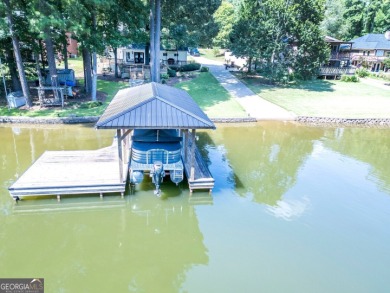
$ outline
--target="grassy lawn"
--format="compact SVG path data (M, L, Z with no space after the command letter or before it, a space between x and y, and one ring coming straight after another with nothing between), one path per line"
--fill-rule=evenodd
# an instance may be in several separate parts
M200 73L198 77L191 80L176 84L175 87L186 90L206 113L211 118L236 118L247 117L246 113L241 106L218 82L210 73L206 72L204 73Z
M75 58L70 58L68 59L68 63L69 69L73 69L75 72L75 76L78 77L83 77L83 61L82 57L79 57Z
M302 82L296 85L285 87L272 86L259 83L258 79L254 78L241 79L247 86L264 99L276 104L298 115L305 116L328 117L353 118L390 118L390 90L381 89L361 82L357 83L350 83L331 80L318 80Z
M214 54L213 49L201 49L200 47L199 51L200 55L205 58L216 61L219 61L223 63L225 62L224 53L221 53L225 51L224 50L220 50L221 54L217 56L214 56Z
M77 100L73 102L71 98L70 97L67 101L74 104L72 106L65 109L47 109L37 110L9 109L5 106L0 108L0 116L15 116L38 117L44 117L51 118L55 117L86 116L97 116L101 115L107 106L119 89L128 87L128 84L124 82L114 82L108 81L98 80L97 89L99 91L105 92L107 95L105 102L100 106L88 108L89 103L84 103L84 105L77 103ZM79 82L82 84L82 80Z

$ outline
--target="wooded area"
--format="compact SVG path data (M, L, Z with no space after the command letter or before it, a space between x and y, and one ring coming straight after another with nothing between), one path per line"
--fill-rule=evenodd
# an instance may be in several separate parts
M84 73L84 88L86 93L91 95L92 100L96 100L96 64L97 54L102 55L107 47L113 49L116 62L117 56L117 48L134 43L143 43L148 45L151 53L152 81L159 81L159 52L161 44L166 48L195 47L199 46L229 48L235 55L248 57L248 69L262 67L272 78L279 79L290 78L293 71L295 78L309 79L315 70L324 62L328 53L322 36L327 35L346 40L372 32L383 33L390 28L390 0L212 0L185 1L175 0L33 0L29 1L17 0L1 0L0 5L0 58L6 66L6 73L9 85L13 92L22 90L30 107L32 103L26 81L32 76L42 82L42 76L47 69L51 76L56 74L56 59L60 58L66 68L68 67L67 34L79 44L79 55L83 57ZM291 52L293 46L298 50ZM117 66L114 73L118 74Z

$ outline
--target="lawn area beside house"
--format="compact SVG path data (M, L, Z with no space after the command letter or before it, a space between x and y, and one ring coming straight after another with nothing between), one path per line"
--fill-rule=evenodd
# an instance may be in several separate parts
M203 57L211 60L218 61L224 63L225 61L224 53L222 53L226 50L220 50L220 54L217 56L214 55L213 49L205 49L199 48L199 52L202 58Z
M49 118L60 117L70 117L74 116L78 117L91 116L99 116L102 114L109 103L118 91L119 89L128 87L128 83L124 82L117 82L101 80L98 80L97 89L100 93L104 95L104 100L100 105L96 106L91 102L81 102L76 99L69 98L65 101L68 105L63 109L56 107L51 108L49 107L41 109L27 110L22 108L18 109L10 109L6 106L0 107L0 116L14 116L37 117L45 117ZM84 80L78 80L79 86L82 86Z
M240 73L234 74L243 81L248 87L262 98L278 105L300 116L330 117L339 118L390 118L390 90L383 89L367 84L361 82L355 83L349 83L336 80L316 80L300 82L299 84L284 87L262 84L258 78L242 78Z
M187 91L207 115L211 118L240 118L247 117L247 114L242 107L218 82L209 72L201 73L194 79L176 84L175 87L183 89Z
M68 63L69 69L73 69L77 78L79 78L83 77L83 61L82 57L78 57L76 58L70 58L68 59Z

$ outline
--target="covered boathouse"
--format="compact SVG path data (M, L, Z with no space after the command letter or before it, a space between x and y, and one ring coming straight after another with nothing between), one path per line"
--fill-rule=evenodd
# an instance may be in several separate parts
M137 129L152 130L177 130L181 137L181 158L191 192L195 189L206 189L211 191L214 185L214 181L208 169L195 144L195 129L216 129L213 123L185 91L156 83L149 83L139 86L120 90L113 99L96 125L96 129L116 129L117 137L112 146L97 150L87 151L47 151L40 157L8 188L11 196L16 200L25 197L36 197L48 195L56 195L59 201L62 195L80 194L96 194L119 193L123 196L125 191L129 168L132 140L131 134Z
M181 153L180 164L182 163L188 181L190 192L196 189L205 189L211 191L214 186L214 180L195 143L196 129L215 129L215 125L200 108L186 91L158 83L152 82L138 86L120 90L116 95L96 124L96 129L116 129L119 163L119 174L122 179L126 178L128 170L131 175L133 170L151 170L153 167L151 163L144 162L142 169L139 163L132 160L133 143L135 147L135 131L144 130L143 133L152 133L156 136L155 141L159 142L159 132L161 142L164 138L163 134L171 130L176 131L181 142ZM167 163L164 169L172 173L177 166ZM153 157L149 150L146 159ZM170 152L166 149L167 159ZM164 164L165 155L161 155Z

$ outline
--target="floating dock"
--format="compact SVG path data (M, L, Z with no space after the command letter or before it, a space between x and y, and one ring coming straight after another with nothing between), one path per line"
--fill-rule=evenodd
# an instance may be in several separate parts
M61 195L82 194L100 194L101 197L105 193L119 193L123 196L127 183L120 179L120 174L118 170L119 163L116 145L102 149L89 151L47 151L13 184L9 188L9 192L13 198L34 196L51 195L57 195L59 200Z

